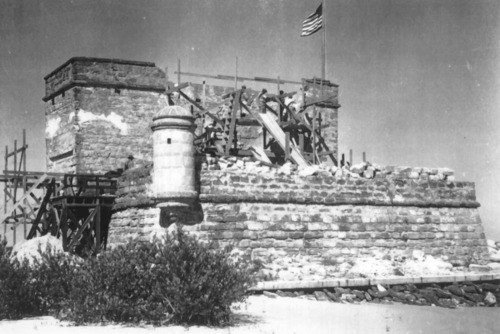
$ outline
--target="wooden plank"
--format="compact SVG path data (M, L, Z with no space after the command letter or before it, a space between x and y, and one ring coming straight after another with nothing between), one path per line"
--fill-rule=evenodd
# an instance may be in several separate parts
M97 204L96 211L95 222L96 250L95 250L97 254L100 250L101 246L101 218L100 220L101 212L101 207L98 199Z
M36 233L38 225L41 219L43 214L46 210L46 206L50 199L52 192L52 187L49 187L43 199L39 209L37 213L37 215L28 234L27 239L31 239L36 236ZM51 182L56 182L53 178Z
M181 79L181 60L178 58L177 66L178 70L176 73L178 74L177 82L179 86L180 85Z
M277 79L261 77L254 77L254 81L264 82L273 83L278 83L285 84L283 83L297 84L301 84L301 82L289 80L280 79L279 82Z
M98 211L96 207L90 214L79 228L77 232L71 239L71 241L68 247L68 249L70 252L75 245L76 247L76 244L79 240L84 231L93 219Z
M318 153L319 156L332 155L336 152L332 151L324 151L326 152L322 152Z
M9 199L13 200L13 197L11 193L6 189L4 189L5 194ZM7 204L7 203L8 200L4 201L6 202L5 204Z
M27 172L19 171L7 170L3 170L4 175L2 176L11 176L13 179L13 175L17 175L22 176L27 175L25 176L33 177L37 176L46 175L50 178L55 177L64 177L62 176L69 174L67 173L59 173L49 172L45 172L25 171ZM89 175L87 176L92 176L92 174L73 174L71 175L80 176L84 176Z
M282 79L278 80L273 78L259 77L252 77L254 78L246 77L242 77L238 76L238 81L251 81L271 83L278 83L283 84L287 83L294 84L302 84L298 81L286 80ZM212 75L196 73L188 72L181 72L179 71L174 74L180 74L190 76L205 78L211 78L221 80L227 80L234 81L236 77L228 75Z
M264 162L268 164L270 164L272 163L266 153L262 148L256 146L252 146L251 145L250 150L254 158L262 162Z
M8 154L7 157L10 157L16 154L17 153L24 153L24 152L28 147L28 145L23 145L23 147L19 148L15 153L14 151Z
M316 127L315 129L316 123L317 111L315 105L313 108L312 131L312 139L313 157L313 164L315 164L317 163L316 158L316 149L317 151L316 144Z
M235 96L238 92L242 92L242 89L238 89L240 90L235 90L222 96L222 99L226 99L232 96Z
M68 228L67 220L68 218L68 214L67 212L68 210L64 203L63 204L62 211L61 215L60 226L62 242L63 250L67 252L68 238L68 234L67 236Z
M200 74L189 72L180 72L180 74L190 76L197 77L206 78L221 79L216 75ZM175 74L179 74L176 70Z
M261 113L260 116L263 126L270 132L273 137L281 147L284 150L286 146L285 142L286 138L285 134L271 115L267 113ZM296 147L292 145L291 149L291 153L290 155L292 160L298 165L302 167L308 166L309 164L304 158Z
M4 214L6 213L7 209L7 204L8 200L7 195L7 182L5 182L4 185ZM4 168L7 169L8 167L8 147L6 144L5 149L4 164L5 162ZM4 235L6 235L6 224L4 227Z
M285 146L285 161L288 161L290 158L290 134L291 133L287 132L284 134L286 135Z
M236 122L237 113L240 107L239 108L240 103L239 102L241 94L240 90L237 94L236 92L235 98L233 102L231 120L229 131L229 137L227 142L225 151L226 155L229 155L230 150L232 145L233 145L234 137Z
M12 208L8 209L4 216L0 219L0 223L2 222L16 210L29 195L27 193L32 192L47 178L47 174L44 174L38 181L38 182L29 189L28 192L23 195L18 202L14 204Z
M219 75L218 74L217 79L224 80L237 81L235 80L240 81L245 81L245 78L237 78L234 76L223 75Z
M276 99L279 100L288 97L290 97L296 94L298 92L294 91L293 92L281 94L282 95L272 94L268 94L268 98L272 99Z
M214 120L222 127L224 127L224 122L223 122L216 116L209 111L214 110L218 108L222 105L226 103L225 102L215 107L208 110L206 110L203 106L199 105L196 101L194 101L188 96L183 92L179 90L179 93L187 100L201 110L201 112L197 112L198 115L207 115Z
M17 165L17 140L14 140L14 163L14 169L17 173L18 170ZM18 201L16 201L17 196L17 192L18 178L16 177L14 181L13 201L14 203Z
M303 109L305 109L308 107L319 104L327 102L331 100L334 100L337 97L332 95L325 98L321 98L312 100L308 103L306 104L304 104ZM334 106L334 108L337 108L341 106L337 104L337 105ZM334 101L330 101L332 102Z

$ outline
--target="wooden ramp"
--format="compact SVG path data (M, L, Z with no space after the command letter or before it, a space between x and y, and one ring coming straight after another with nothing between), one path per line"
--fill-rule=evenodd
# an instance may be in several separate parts
M286 143L286 136L282 129L273 117L272 113L259 113L257 118L265 128L269 131L281 148L285 151L288 146ZM291 150L290 157L299 167L305 167L310 165L302 155L298 149L293 143L288 143Z

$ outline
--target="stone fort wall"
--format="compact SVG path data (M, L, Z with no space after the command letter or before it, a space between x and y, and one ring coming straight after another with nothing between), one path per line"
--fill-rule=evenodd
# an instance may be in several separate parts
M486 241L478 212L473 183L451 181L450 170L413 168L379 167L373 178L364 178L355 173L348 172L341 175L331 170L321 170L310 176L301 176L296 173L282 173L277 169L261 166L247 172L236 168L236 163L232 170L202 170L198 172L199 199L198 212L201 222L183 227L203 240L214 240L222 246L231 244L253 258L260 258L268 262L278 254L289 256L297 254L323 260L348 261L383 253L407 256L415 249L458 265L473 262L478 263L487 254ZM159 226L160 214L151 195L151 165L128 171L120 178L115 209L110 226L109 246L125 242L129 238L147 239L165 230Z

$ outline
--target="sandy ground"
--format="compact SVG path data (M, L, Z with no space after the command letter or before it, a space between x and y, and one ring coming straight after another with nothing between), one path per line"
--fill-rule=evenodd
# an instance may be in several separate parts
M232 333L236 334L259 333L311 333L419 333L500 333L500 308L470 308L450 309L422 306L366 304L343 304L282 297L274 299L263 296L252 296L236 312L236 325L228 328L188 327L175 326L165 327L131 327L119 325L72 327L51 317L32 318L15 321L0 321L0 334L19 333L45 333L49 334L68 333L74 334L83 333L101 334L110 333L193 333Z

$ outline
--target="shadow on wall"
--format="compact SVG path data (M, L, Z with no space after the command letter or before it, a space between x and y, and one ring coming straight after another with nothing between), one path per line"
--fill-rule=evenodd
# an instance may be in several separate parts
M204 219L204 214L203 209L201 203L199 199L201 180L200 171L201 173L201 159L195 159L195 189L198 195L196 198L189 203L189 207L174 207L166 209L162 209L160 215L160 227L167 228L173 224L190 225L190 226L202 223Z

